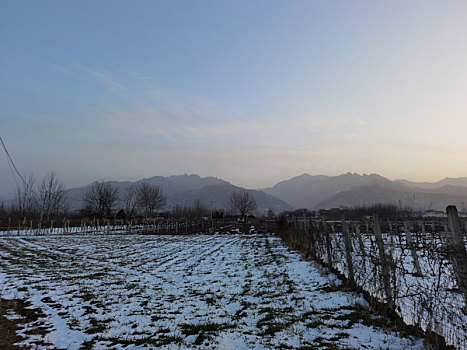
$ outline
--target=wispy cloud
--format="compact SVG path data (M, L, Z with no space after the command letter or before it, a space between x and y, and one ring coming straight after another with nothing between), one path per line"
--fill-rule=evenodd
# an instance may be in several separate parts
M111 74L100 69L97 69L82 65L78 65L76 68L82 72L89 74L99 81L102 84L108 88L112 90L122 90L126 88L121 82L117 82L117 80L115 77L111 76Z
M280 144L284 145L297 144L313 144L325 134L337 132L348 133L361 133L365 123L361 118L349 118L331 119L324 117L312 115L278 115L262 117L257 117L250 115L246 112L225 108L205 99L170 92L160 88L151 88L146 91L147 97L129 106L108 106L97 112L98 120L107 127L117 132L124 129L128 133L161 136L170 141L176 141L184 144L197 143L240 144L244 143L253 144Z
M178 141L184 143L207 141L211 140L221 144L252 143L294 143L294 140L304 140L311 139L338 127L351 129L360 124L347 121L343 121L339 124L334 122L330 122L323 118L313 117L300 117L270 118L266 120L250 119L240 114L235 115L230 111L225 111L215 106L200 105L196 103L192 104L182 101L170 100L168 105L162 104L157 106L139 107L133 109L114 107L101 111L98 120L113 131L124 130L135 134L163 136L172 141Z
M115 98L69 116L43 114L28 117L27 123L40 142L42 138L55 139L56 150L40 150L47 155L31 159L31 166L38 168L54 168L72 178L77 176L66 169L76 169L76 163L85 170L89 181L118 174L120 179L135 179L156 174L164 175L189 172L222 177L237 184L251 187L272 185L276 181L305 172L331 174L337 174L348 171L375 172L394 177L412 177L434 171L427 166L434 157L443 171L459 172L466 149L458 143L433 143L424 133L434 134L438 124L420 125L417 133L411 136L414 126L402 130L395 135L384 130L394 130L394 120L346 115L331 118L313 113L255 116L249 112L227 108L207 98L170 91L158 85L154 76L130 76L125 79L115 74L88 67L57 67L55 72L75 78L86 74L110 91L115 92ZM411 172L404 173L400 164L407 164ZM416 160L407 149L417 152ZM61 164L59 170L54 164Z
M124 90L128 87L123 83L122 79L120 79L113 74L102 69L95 68L80 64L68 65L62 65L52 64L48 67L52 72L77 80L83 79L83 74L91 78L99 84L109 90L114 91Z
M281 145L285 146L296 145L315 145L325 134L338 132L347 133L359 133L365 122L359 118L336 118L332 119L322 116L309 114L295 115L291 112L287 115L276 115L258 116L246 111L236 110L219 105L208 98L188 95L178 92L171 91L159 85L155 76L142 74L130 74L124 78L114 73L83 65L76 65L70 67L54 66L50 68L61 74L74 75L85 74L91 77L111 91L118 93L114 101L109 101L88 111L86 117L79 121L89 123L96 129L103 129L108 134L116 135L130 141L134 137L154 137L157 142L179 143L187 146L199 144L237 144Z

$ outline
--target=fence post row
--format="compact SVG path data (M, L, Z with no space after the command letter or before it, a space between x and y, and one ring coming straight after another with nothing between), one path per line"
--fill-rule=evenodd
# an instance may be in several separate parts
M352 247L350 234L348 228L347 223L344 216L343 215L341 219L344 238L344 240L346 252L346 259L348 267L349 278L351 285L355 285L354 274L353 264L352 257Z
M456 206L451 205L446 208L449 230L447 237L448 237L448 256L452 263L454 268L459 289L460 289L463 294L465 303L467 304L467 255L460 225L460 222Z
M376 242L378 249L380 253L380 257L382 272L383 287L384 287L386 298L388 306L391 310L394 308L393 293L391 285L391 279L389 267L389 262L385 252L384 243L382 236L380 224L378 215L374 213L373 217L374 221L374 230Z
M332 252L331 239L327 224L326 220L323 220L324 234L325 232L326 242L326 246L328 261L329 266L332 266Z
M365 246L364 245L361 235L359 224L355 225L355 230L359 245L362 256L366 256Z
M413 259L413 263L416 270L416 274L418 277L422 277L423 275L419 262L414 243L411 232L410 231L409 226L407 221L405 221L405 225L406 241L411 253Z

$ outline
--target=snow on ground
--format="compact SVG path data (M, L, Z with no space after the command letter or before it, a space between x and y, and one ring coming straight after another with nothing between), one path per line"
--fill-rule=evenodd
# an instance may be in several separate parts
M421 339L401 338L394 333L375 326L386 322L368 312L366 303L361 296L339 290L339 282L334 275L327 275L317 266L302 260L299 255L286 249L279 239L270 236L248 235L200 235L194 236L73 236L12 237L0 239L0 293L3 298L24 298L43 311L42 327L48 328L48 335L42 340L50 345L37 348L79 349L84 348L104 349L183 348L246 349L290 348L416 349L423 348ZM28 334L23 344L33 344L38 339ZM24 325L25 330L35 325Z

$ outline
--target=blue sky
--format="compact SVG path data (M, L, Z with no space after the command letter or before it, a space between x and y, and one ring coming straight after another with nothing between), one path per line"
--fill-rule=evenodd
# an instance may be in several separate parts
M98 179L133 180L149 176L188 173L220 177L245 187L264 187L302 173L335 175L345 172L378 173L393 179L436 180L446 177L467 176L467 20L467 3L463 1L52 1L1 1L0 6L0 133L21 172L39 177L50 170L56 171L69 186L83 185ZM0 164L0 191L7 192L15 186L4 156Z

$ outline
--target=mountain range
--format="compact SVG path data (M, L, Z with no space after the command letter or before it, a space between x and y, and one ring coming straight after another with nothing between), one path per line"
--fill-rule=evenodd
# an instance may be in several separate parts
M457 178L447 178L437 182L415 182L404 180L390 180L378 174L362 175L351 172L336 176L314 175L305 174L280 182L269 188L246 190L256 198L257 206L255 215L264 215L269 209L277 213L286 210L305 208L312 210L369 205L381 203L394 204L400 207L410 207L416 210L444 210L447 205L454 204L462 211L466 211L467 195L467 177ZM159 186L167 200L166 211L178 205L191 206L198 200L212 210L223 209L231 209L230 197L233 192L245 189L218 178L184 174L165 177L157 176L146 178L133 182L124 182L110 181L122 194L131 184L147 183ZM82 198L92 184L83 187L68 189L67 194L70 209L75 210L82 207Z
M247 190L241 187L235 186L228 182L214 177L207 177L203 178L194 174L189 174L164 177L160 176L156 176L149 178L145 178L135 182L124 182L110 181L122 194L132 184L146 183L160 187L167 200L165 209L168 210L178 205L187 206L193 206L197 200L204 204L207 208L215 210L222 209L227 210L231 209L230 198L233 192L246 190L255 197L257 205L256 214L261 215L265 214L268 210L272 210L277 213L287 210L293 209L293 207L284 201L259 190L249 189ZM82 207L82 198L92 184L86 186L67 190L67 194L69 205L72 210L78 209Z
M400 207L410 207L416 210L444 210L448 204L455 204L460 210L465 211L465 203L467 203L467 178L448 178L434 183L422 182L413 182L405 180L390 180L377 174L361 175L354 173L348 173L337 176L314 176L306 174L281 182L270 188L262 189L267 193L283 200L296 208L321 209L326 209L338 207L350 207L382 203L389 204L394 204Z

